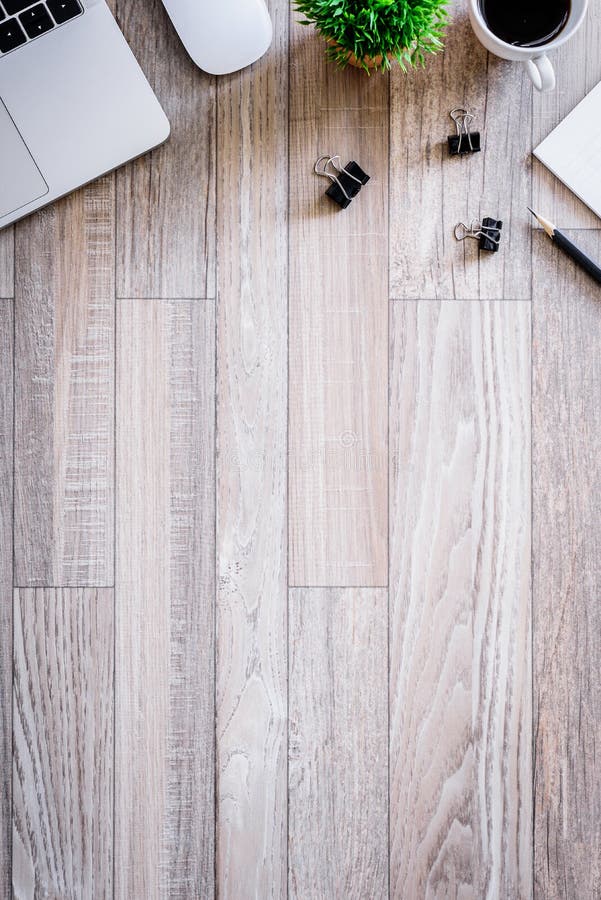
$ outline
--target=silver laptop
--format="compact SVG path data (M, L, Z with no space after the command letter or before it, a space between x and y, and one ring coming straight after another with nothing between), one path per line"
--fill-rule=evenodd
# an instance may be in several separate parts
M109 10L104 0L0 0L0 224L1 228L165 141L169 133L168 121Z

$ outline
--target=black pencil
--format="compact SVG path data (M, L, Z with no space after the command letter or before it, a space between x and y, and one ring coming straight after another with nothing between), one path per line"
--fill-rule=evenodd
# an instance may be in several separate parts
M583 252L562 232L553 224L549 221L536 213L528 206L529 210L552 240L556 244L580 266L598 283L601 284L601 268L596 264Z

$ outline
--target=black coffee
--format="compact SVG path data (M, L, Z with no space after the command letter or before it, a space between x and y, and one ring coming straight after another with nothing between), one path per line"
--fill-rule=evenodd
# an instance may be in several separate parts
M526 47L535 47L543 45L556 38L567 22L570 12L570 0L480 0L481 12L488 28L499 38L508 44Z

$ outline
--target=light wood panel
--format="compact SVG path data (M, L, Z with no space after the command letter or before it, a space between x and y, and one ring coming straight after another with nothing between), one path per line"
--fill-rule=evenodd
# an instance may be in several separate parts
M531 101L532 88L523 67L489 55L475 38L468 20L466 3L455 1L452 7L452 23L448 26L444 54L428 59L426 69L406 75L395 69L391 82L390 217L390 296L399 299L529 299L531 291L531 232L527 205L530 201ZM482 152L458 157L448 156L447 136L456 130L448 113L455 107L468 105L475 114L472 130L481 132ZM502 241L498 253L479 253L476 240L455 241L453 230L458 222L481 221L486 215L503 220Z
M115 897L121 900L212 896L214 880L214 561L214 303L125 301L120 302L118 311L117 396L117 497L115 819Z
M387 368L388 80L386 76L368 76L354 68L342 72L326 62L324 41L312 30L295 23L297 15L292 13L290 109L290 272L289 319L290 412L289 417L289 528L290 583L295 586L382 586L387 584ZM344 166L353 158L372 178L344 212L324 195L329 183L312 172L316 159L324 153L340 154Z
M11 812L12 700L12 584L13 564L12 541L13 459L13 304L8 301L0 301L0 898L9 897L11 880Z
M287 558L286 553L287 271L287 190L288 4L285 0L269 3L274 23L274 41L268 54L250 70L218 80L218 254L219 260L217 354L218 366L217 555L218 575L217 706L217 842L218 896L235 900L286 896L287 785L286 780L286 654Z
M159 0L149 0L141 4L117 0L117 18L144 72L148 78L171 124L171 136L166 144L120 170L117 176L117 297L205 298L215 296L215 79L198 69L189 58Z
M14 231L13 227L0 230L0 298L12 298L14 295Z
M530 564L530 320L528 303L406 302L391 305L391 397L390 748L391 898L405 898L408 884L414 897L530 897L532 876Z
M290 710L289 767L290 814L289 855L289 898L331 898L383 900L388 897L388 743L387 677L388 669L387 590L299 590L290 591L290 658L289 681Z
M109 585L113 584L114 328L114 179L110 175L16 225L16 343L15 396L18 413L15 425L15 577L17 585Z
M553 92L544 93L534 92L533 148L538 145L601 79L601 4L600 0L591 0L584 25L574 37L552 54L551 59L556 72L557 86ZM533 156L533 204L533 208L562 227L600 228L600 220L537 160Z
M32 900L39 897L95 899L112 898L113 804L113 590L56 589L15 591L13 730L13 895L16 900Z
M601 764L598 753L601 717L601 687L598 674L601 663L601 567L601 512L599 443L601 434L601 340L599 328L599 288L541 234L536 237L533 319L533 535L535 802L534 809L535 897L540 898L597 897L601 883ZM575 241L595 258L601 258L601 233L580 231L572 234Z

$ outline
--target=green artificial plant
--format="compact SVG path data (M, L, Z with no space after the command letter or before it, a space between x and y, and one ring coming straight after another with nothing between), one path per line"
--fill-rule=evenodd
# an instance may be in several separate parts
M302 24L315 26L328 42L328 56L342 68L351 63L367 70L374 69L386 70L390 68L390 59L396 59L404 71L409 66L424 65L426 53L435 53L443 48L442 39L447 19L447 0L295 0L296 9L303 15Z

